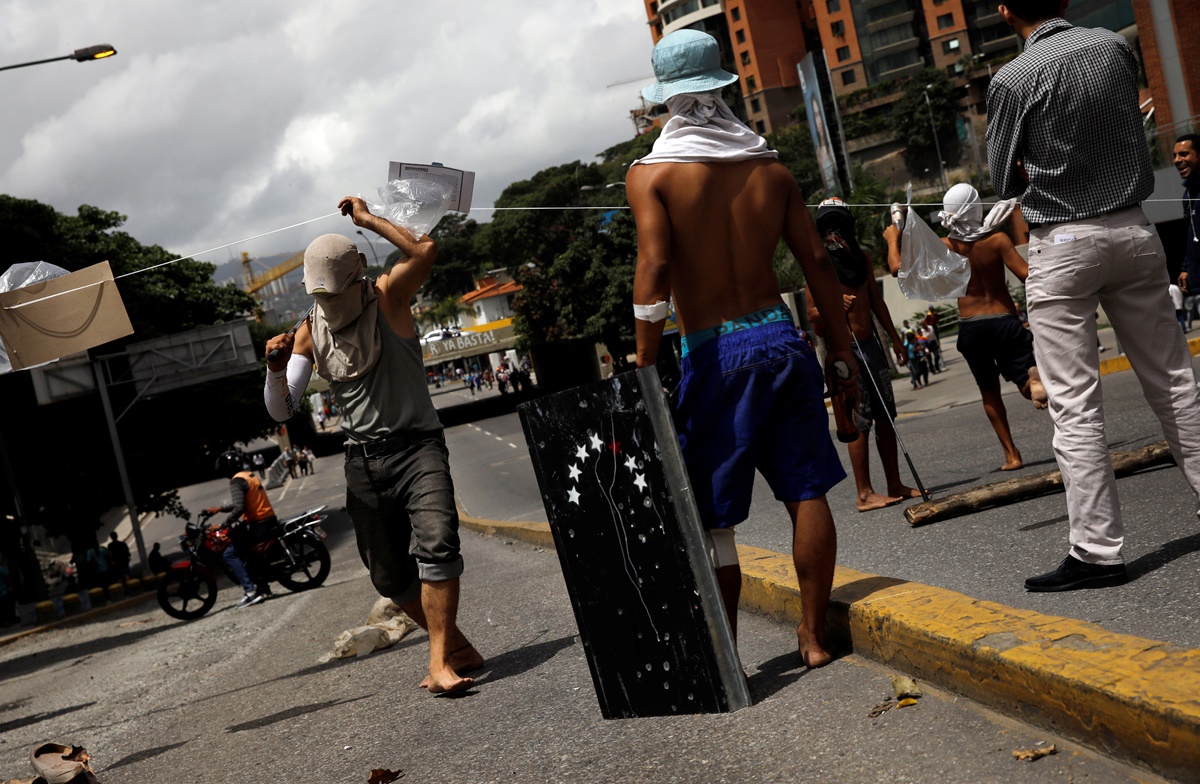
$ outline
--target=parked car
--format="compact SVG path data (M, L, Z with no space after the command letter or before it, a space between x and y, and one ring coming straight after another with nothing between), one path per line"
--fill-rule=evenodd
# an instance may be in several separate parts
M428 343L461 336L461 330L456 328L449 328L445 329L437 329L429 331L420 339L420 343L424 345Z

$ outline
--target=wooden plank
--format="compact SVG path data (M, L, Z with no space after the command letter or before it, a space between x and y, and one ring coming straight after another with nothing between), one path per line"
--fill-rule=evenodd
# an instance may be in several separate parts
M1064 490L1061 472L1056 470L1020 477L982 486L907 507L903 513L911 526L915 527L970 514L986 509L1013 503ZM1175 464L1165 440L1140 449L1112 452L1112 460L1115 476L1122 477L1154 466Z

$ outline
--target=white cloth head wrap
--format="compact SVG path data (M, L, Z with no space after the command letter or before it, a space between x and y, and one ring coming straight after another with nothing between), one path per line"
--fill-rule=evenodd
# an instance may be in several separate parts
M770 149L765 139L736 118L718 91L698 93L684 93L667 99L666 104L672 115L665 125L650 154L633 162L638 164L734 161L756 158L777 158L779 153Z
M310 322L314 353L314 364L318 373L329 381L346 381L360 377L372 369L379 359L382 346L377 320L378 310L377 295L371 282L364 278L365 259L350 240L340 235L321 235L305 251L304 274L306 289L313 294L316 304Z
M1017 198L998 201L984 220L980 196L974 187L966 183L959 183L952 187L944 197L943 210L936 214L943 227L947 229L951 239L967 242L975 242L994 232L1008 220L1018 202Z

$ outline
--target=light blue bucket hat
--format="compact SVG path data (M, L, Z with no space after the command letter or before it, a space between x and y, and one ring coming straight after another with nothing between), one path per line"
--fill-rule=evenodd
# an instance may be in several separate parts
M669 34L660 40L652 51L652 65L657 82L642 89L642 96L651 103L662 104L669 98L680 94L706 92L721 88L737 80L738 76L721 69L719 45L713 36L697 30L684 29Z

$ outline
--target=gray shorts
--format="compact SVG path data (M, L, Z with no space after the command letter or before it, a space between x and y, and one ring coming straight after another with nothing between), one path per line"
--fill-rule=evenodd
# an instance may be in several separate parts
M869 434L874 420L883 416L885 411L894 421L896 413L890 370L884 351L877 338L873 335L868 339L859 341L855 354L858 361L859 402L855 410L856 425L861 432Z
M437 582L457 578L464 570L459 548L458 517L444 436L440 430L348 446L345 467L347 493L346 508L353 521L360 554L378 594L402 603L419 598L421 581Z

